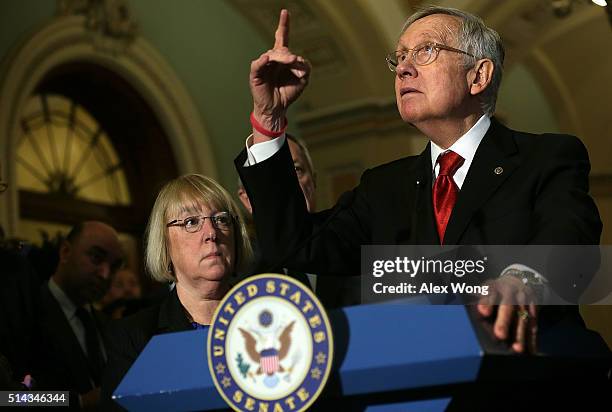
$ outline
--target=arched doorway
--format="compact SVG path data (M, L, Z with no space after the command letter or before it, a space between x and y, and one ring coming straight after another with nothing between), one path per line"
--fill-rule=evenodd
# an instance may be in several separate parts
M179 173L168 139L153 111L133 88L119 76L108 69L86 62L76 62L58 66L45 75L30 100L31 112L24 112L21 123L21 137L17 146L18 156L27 144L36 148L35 140L40 139L43 145L42 156L38 155L28 161L18 157L18 180L26 172L39 175L37 180L46 182L46 191L19 187L20 218L55 222L71 225L85 219L101 220L110 223L118 230L138 237L142 234L154 196L162 184Z
M120 231L130 250L128 258L134 269L141 269L142 235L153 200L160 186L167 180L183 173L197 172L216 177L217 171L209 140L196 107L181 81L164 59L144 38L137 36L128 40L91 32L83 15L60 16L31 34L0 62L0 155L0 165L3 169L2 178L9 186L0 199L0 223L8 237L23 237L24 230L34 234L41 227L51 234L59 230L64 232L75 222L90 219L106 221ZM18 185L18 173L27 173L17 159L21 141L28 128L28 107L33 100L39 102L38 122L52 121L51 111L42 107L52 101L64 101L63 133L74 127L71 110L86 112L97 126L80 138L92 153L104 145L110 154L100 173L89 176L89 180L75 175L77 164L61 173L59 146L46 156L56 157L56 165L48 168L40 180L49 182L36 190ZM128 193L129 201L120 201L115 189L98 191L96 196L83 195L94 185L106 180L122 181L116 177L120 169L124 183L116 184ZM105 157L102 153L83 158L88 165ZM43 168L40 157L32 169ZM68 138L63 136L64 147Z
M36 94L60 94L71 100L76 100L104 125L123 164L128 182L133 185L133 203L135 208L146 209L150 204L152 194L166 177L181 173L198 172L216 178L217 172L211 144L196 107L184 85L165 60L144 38L137 36L130 40L129 47L125 47L125 40L93 33L88 29L86 16L70 15L56 18L30 35L0 62L0 138L2 177L9 186L0 199L0 223L8 236L19 236L20 214L35 215L42 204L24 199L26 206L21 207L22 196L17 187L16 175L17 169L16 155L18 142L23 131L22 121L27 103ZM113 219L124 230L137 230L132 226L118 212ZM95 216L103 216L108 212L89 205ZM62 210L57 210L57 218L65 221L69 219ZM144 164L135 162L136 158L147 158Z

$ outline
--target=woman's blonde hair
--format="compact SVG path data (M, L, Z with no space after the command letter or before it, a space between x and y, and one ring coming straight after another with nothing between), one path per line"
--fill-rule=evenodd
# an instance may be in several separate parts
M196 212L204 206L219 211L228 211L233 217L234 225L235 253L234 272L238 273L243 271L249 264L253 256L253 252L244 221L237 206L227 191L219 184L211 178L197 174L187 174L179 177L169 182L160 190L152 210L146 230L145 264L152 277L159 281L176 281L171 265L168 240L168 230L167 223L185 211L192 211Z

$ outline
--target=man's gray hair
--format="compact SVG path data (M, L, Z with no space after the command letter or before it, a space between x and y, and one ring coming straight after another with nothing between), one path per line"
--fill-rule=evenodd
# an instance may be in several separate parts
M490 117L494 114L497 97L502 78L503 66L505 51L499 34L494 30L488 27L480 17L457 9L437 6L429 6L419 10L409 17L402 28L402 34L406 31L408 27L416 21L429 15L440 14L448 15L457 17L461 20L461 24L458 35L456 47L471 54L477 58L475 59L470 56L463 55L465 66L469 67L474 65L476 59L489 58L494 64L493 76L489 86L483 93L481 100L481 106L485 114Z

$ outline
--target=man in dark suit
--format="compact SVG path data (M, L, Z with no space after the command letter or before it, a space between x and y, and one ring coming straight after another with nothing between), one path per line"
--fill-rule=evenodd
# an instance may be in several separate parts
M6 357L5 363L0 361L0 370L4 369L13 383L12 389L16 389L20 384L26 380L26 376L34 373L36 348L39 344L38 328L36 320L36 297L40 284L38 278L25 257L17 250L13 250L5 246L0 240L0 261L2 265L0 273L0 357ZM0 378L0 387L5 388L8 384Z
M16 248L4 240L4 229L0 225L0 376L0 389L22 390L32 386L31 375L35 367L35 360L36 348L39 343L38 326L36 316L37 312L36 308L37 302L36 297L40 280L26 258L21 243ZM8 184L3 182L0 163L0 195L8 188Z
M405 24L395 52L388 55L387 62L394 74L397 105L401 118L429 137L430 142L420 155L403 159L366 171L358 187L336 206L335 216L324 224L317 214L308 214L294 174L283 134L286 124L285 114L289 105L298 98L308 82L310 67L308 62L288 49L289 15L284 9L281 13L274 47L251 63L250 84L255 106L251 118L253 137L247 140L247 148L235 162L253 206L255 223L264 256L291 255L292 265L306 271L348 274L360 272L360 246L366 244L460 244L467 245L490 244L599 244L601 223L597 209L588 193L589 160L585 148L576 137L561 135L531 135L510 130L492 118L502 74L504 51L499 35L475 16L455 9L429 7L412 15ZM539 311L532 300L529 304L492 306L483 304L477 306L479 314L493 320L495 337L508 342L516 352L535 351ZM587 280L554 279L554 274L530 276L530 267L512 266L500 276L500 293L509 298L522 293L530 295L547 279L553 283L571 282L570 288L583 288Z
M360 277L355 275L349 276L318 276L301 272L289 271L284 270L286 274L310 286L324 306L328 309L359 304L361 298L360 293ZM316 210L316 172L308 148L303 140L290 134L286 134L287 145L291 155L299 184L305 198L307 211L313 214ZM255 251L256 261L252 269L247 275L251 275L261 270L266 271L272 270L260 261L258 243L253 229L253 237L252 242ZM251 220L253 211L250 201L241 181L239 179L239 188L237 193Z
M123 262L123 254L116 231L111 227L101 222L92 221L79 224L74 227L60 247L58 267L48 283L42 285L40 305L41 310L40 319L42 340L41 345L41 372L34 377L41 380L42 387L59 390L68 390L78 395L78 399L70 399L71 406L77 404L86 409L98 405L99 398L101 374L106 361L106 353L103 333L106 322L101 313L94 310L91 303L101 298L108 289L110 276L120 268Z

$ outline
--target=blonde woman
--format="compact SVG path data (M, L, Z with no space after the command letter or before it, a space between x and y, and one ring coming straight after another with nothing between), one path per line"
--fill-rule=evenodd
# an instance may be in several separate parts
M119 408L109 397L152 336L163 333L183 331L208 325L216 307L229 289L231 277L247 265L252 257L252 250L243 220L239 218L238 208L226 190L212 179L201 175L191 174L182 176L167 183L158 195L152 210L146 232L146 266L152 277L158 281L175 282L176 286L162 304L148 309L118 322L110 332L109 359L102 390L107 408Z

